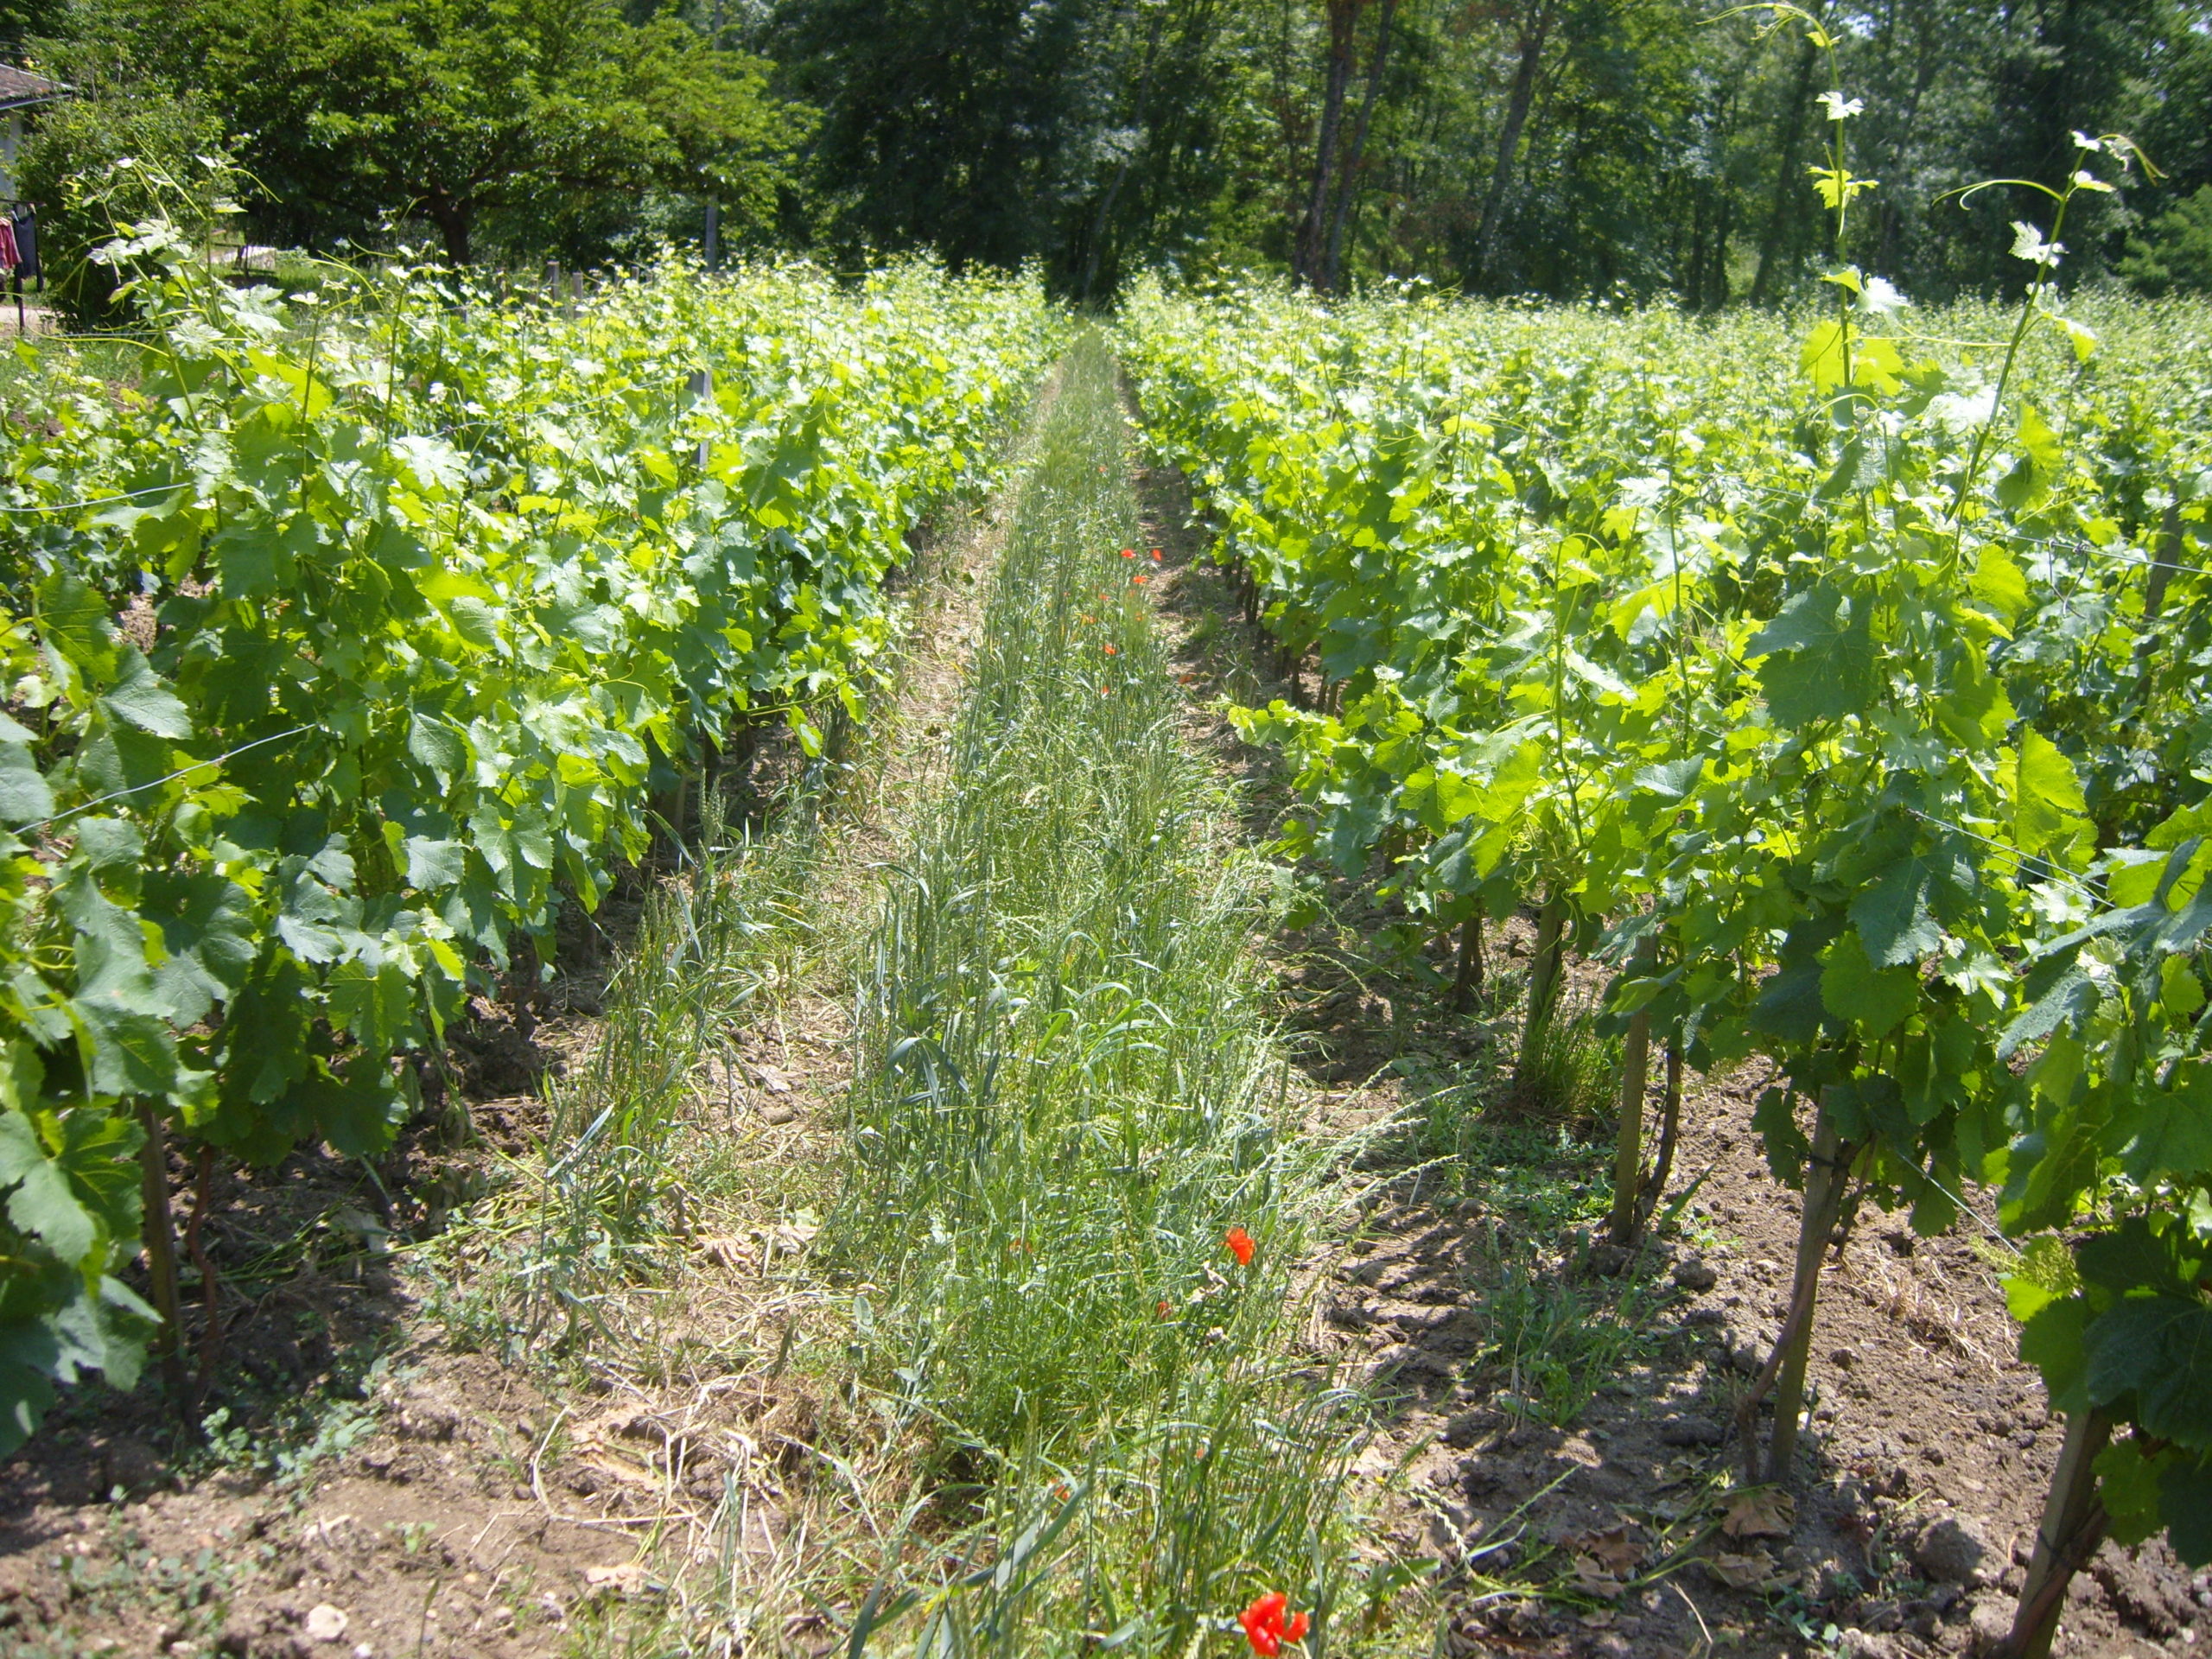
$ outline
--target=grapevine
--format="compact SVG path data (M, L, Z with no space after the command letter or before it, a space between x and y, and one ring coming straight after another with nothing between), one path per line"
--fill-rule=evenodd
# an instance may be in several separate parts
M2208 509L2203 324L2173 318L2187 369L2152 361L2123 313L2100 341L2093 308L2062 307L2056 283L2069 201L2111 185L2135 158L2124 139L2078 136L2074 172L2017 231L2029 289L2020 306L1920 319L1890 283L1836 258L1823 311L1793 322L1561 316L1389 296L1329 308L1260 284L1203 302L1145 288L1122 328L1155 447L1191 475L1255 613L1283 645L1292 696L1236 715L1248 736L1281 747L1313 810L1287 844L1382 874L1413 916L1463 933L1522 904L1538 907L1523 1053L1545 1016L1570 942L1611 963L1611 1014L1631 1037L1614 1227L1630 1236L1644 1208L1639 1116L1650 1046L1707 1072L1762 1058L1775 1074L1756 1116L1776 1178L1802 1192L1803 1235L1785 1329L1745 1409L1749 1475L1791 1478L1820 1268L1834 1233L1864 1203L1904 1209L1924 1233L1952 1224L1969 1180L1994 1188L2021 1254L2011 1294L2057 1407L2085 1424L2079 1487L2055 1495L2045 1568L2031 1570L2016 1642L2029 1653L2087 1539L2166 1532L2186 1560L2212 1560L2212 1096L2204 1095L2205 732ZM1842 140L1856 106L1836 87L1824 100L1835 140L1814 179L1843 235L1856 179ZM1770 1444L1747 1444L1763 1393L1777 1414ZM1820 26L1786 7L1768 9L1829 49Z
M674 263L610 284L581 308L512 300L435 271L390 269L321 297L232 287L210 276L165 225L148 224L111 252L138 273L143 372L124 390L58 375L0 429L0 643L11 701L0 722L0 1453L20 1443L62 1385L92 1369L128 1387L159 1318L175 1325L166 1148L179 1142L259 1165L318 1140L348 1155L381 1150L420 1095L411 1055L435 1050L470 991L493 988L518 941L547 941L562 895L594 906L683 780L758 720L780 718L813 751L823 709L858 710L895 614L883 583L925 512L989 478L1001 435L1058 328L1034 282L951 281L921 265L884 271L852 291L797 266L709 281ZM123 1281L150 1206L151 1306Z

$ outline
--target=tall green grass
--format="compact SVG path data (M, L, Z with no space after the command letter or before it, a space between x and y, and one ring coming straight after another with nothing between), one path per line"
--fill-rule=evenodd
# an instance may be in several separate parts
M1326 1203L1327 1145L1295 1134L1253 940L1267 884L1226 839L1221 791L1186 747L1136 560L1122 414L1109 356L1095 334L1073 350L1022 488L951 750L950 782L895 870L859 995L860 1064L851 1103L850 1177L824 1239L825 1256L852 1281L861 1383L921 1448L923 1503L852 1637L852 1651L1043 1656L1110 1646L1135 1655L1229 1651L1237 1608L1271 1588L1315 1614L1309 1652L1337 1646L1351 1559L1344 1500L1353 1421L1349 1400L1294 1353L1299 1265ZM1256 1247L1242 1266L1224 1241L1240 1226Z

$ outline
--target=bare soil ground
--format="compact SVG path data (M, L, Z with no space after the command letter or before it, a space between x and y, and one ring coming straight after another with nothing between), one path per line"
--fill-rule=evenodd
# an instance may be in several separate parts
M1799 1491L1740 1495L1735 1409L1785 1315L1800 1208L1769 1174L1750 1118L1765 1079L1754 1069L1690 1090L1673 1185L1695 1195L1632 1261L1592 1244L1593 1178L1610 1165L1588 1122L1514 1123L1486 1106L1481 1080L1493 1060L1499 1023L1446 1012L1440 941L1418 963L1389 963L1375 936L1406 918L1360 882L1313 870L1323 918L1281 942L1285 1011L1318 1116L1341 1127L1396 1116L1408 1127L1369 1156L1373 1187L1341 1239L1313 1338L1317 1357L1369 1376L1382 1410L1378 1433L1360 1465L1392 1554L1436 1562L1446 1652L1666 1659L1708 1654L1914 1656L1964 1652L2006 1627L2062 1433L2034 1370L2018 1362L1982 1212L1933 1240L1870 1208L1823 1273L1811 1382L1815 1428ZM1293 691L1269 640L1244 624L1178 474L1140 469L1148 542L1165 554L1160 605L1193 695L1192 734L1243 786L1249 833L1271 836L1295 804L1269 758L1243 745L1218 711L1221 700L1259 703ZM2056 1652L2104 1659L2212 1650L2212 1571L2190 1575L2160 1543L2130 1551L2107 1543L2075 1586ZM1448 1083L1471 1084L1472 1151L1443 1156L1417 1124ZM1535 930L1519 917L1490 937L1490 987L1509 1001ZM1573 977L1586 1000L1603 977L1584 966Z

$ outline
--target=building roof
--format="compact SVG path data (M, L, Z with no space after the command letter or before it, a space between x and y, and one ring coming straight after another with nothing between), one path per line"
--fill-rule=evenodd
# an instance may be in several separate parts
M62 84L7 64L0 64L0 111L51 101L62 96L71 89Z

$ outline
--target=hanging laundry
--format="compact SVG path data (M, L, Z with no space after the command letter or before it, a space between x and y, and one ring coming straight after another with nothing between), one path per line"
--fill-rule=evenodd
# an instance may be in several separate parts
M35 209L26 203L16 207L10 216L17 251L16 274L27 279L35 279L42 276L38 254L36 217Z
M18 271L20 263L17 240L15 232L13 218L11 214L0 217L0 272L13 274Z

